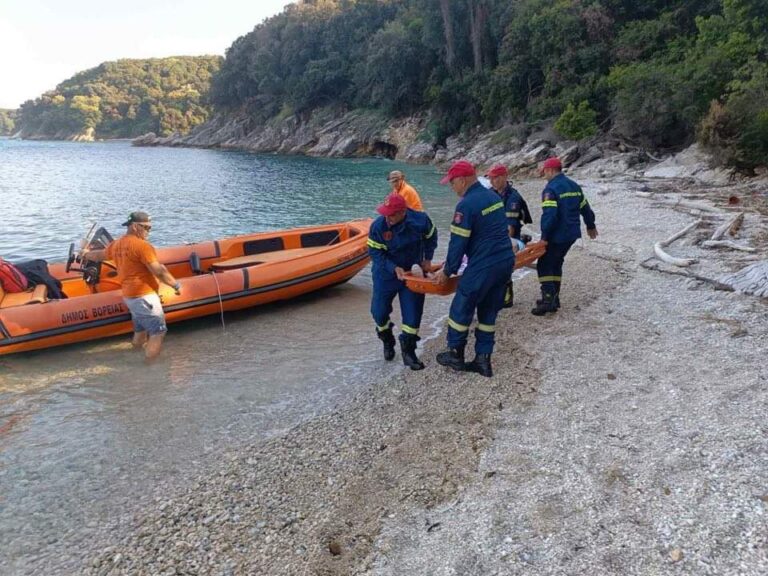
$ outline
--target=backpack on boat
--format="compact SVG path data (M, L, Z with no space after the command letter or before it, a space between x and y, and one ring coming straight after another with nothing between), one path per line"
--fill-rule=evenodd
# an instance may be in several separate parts
M62 289L62 283L50 273L46 261L41 259L37 259L29 261L20 262L16 265L18 270L26 276L26 277L31 288L40 284L45 284L48 290L47 295L48 299L63 299L68 298Z
M26 291L29 286L27 277L12 264L0 258L0 284L5 292L12 293L17 293Z

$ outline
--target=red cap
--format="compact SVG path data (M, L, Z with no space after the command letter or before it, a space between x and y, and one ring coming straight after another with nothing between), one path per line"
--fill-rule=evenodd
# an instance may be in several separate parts
M490 178L498 176L508 176L508 170L504 165L498 164L492 167L486 175L486 177Z
M465 160L461 160L452 164L445 177L440 180L440 184L448 184L453 179L458 177L475 176L476 174L474 165Z
M552 157L545 160L542 164L540 170L542 171L547 168L562 169L562 164L559 158L555 157Z
M383 204L380 205L377 209L378 213L386 217L407 209L406 200L400 195L396 193L391 193L386 198Z

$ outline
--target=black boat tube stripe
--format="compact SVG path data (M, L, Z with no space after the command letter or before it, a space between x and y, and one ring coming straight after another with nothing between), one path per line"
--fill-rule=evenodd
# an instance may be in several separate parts
M221 301L228 301L280 289L332 274L352 266L369 257L366 252L343 263L327 269L290 280L268 285L226 294L222 294ZM125 314L104 319L58 328L44 330L21 336L13 337L8 336L0 342L0 348L7 346L89 329L122 322L130 321L130 314ZM180 311L204 305L214 304L219 302L218 294L215 296L165 307L164 313ZM244 279L248 274L247 269L244 268Z

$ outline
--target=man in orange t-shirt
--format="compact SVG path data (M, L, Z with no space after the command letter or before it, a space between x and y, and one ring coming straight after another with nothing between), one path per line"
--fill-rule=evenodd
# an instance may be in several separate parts
M405 181L405 177L404 173L398 170L395 170L390 172L387 179L392 188L392 192L401 196L405 199L407 208L417 211L424 212L423 207L419 195L413 187Z
M167 331L163 309L158 293L159 285L158 279L174 289L176 294L180 293L181 285L158 260L153 246L146 240L152 227L150 217L146 212L131 212L127 222L122 224L128 228L126 234L118 240L112 242L103 250L83 251L81 258L94 261L114 260L118 271L124 300L131 313L134 329L133 346L137 349L144 348L147 361L153 360L160 352L163 339Z

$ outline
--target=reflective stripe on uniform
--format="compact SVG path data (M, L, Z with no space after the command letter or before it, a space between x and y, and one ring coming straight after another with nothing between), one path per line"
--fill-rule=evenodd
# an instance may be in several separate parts
M588 205L588 202L585 196L580 204L579 208L582 209L586 206Z
M509 218L518 218L520 215L520 213L518 212L506 212L506 216Z
M410 326L404 324L401 326L402 332L413 335L418 335L418 328L414 328Z
M581 192L566 192L568 193L563 193L559 194L559 198L579 197L583 196Z
M430 231L425 237L427 239L431 238L434 234L436 230L436 228L433 223L431 230Z
M461 332L465 332L469 330L469 327L458 323L449 318L448 322L449 326L450 327L457 331Z
M388 319L386 323L386 324L379 326L377 324L377 331L382 332L387 330L390 329L390 323Z
M375 241L369 238L367 242L368 246L373 248L383 250L387 250L387 246L384 244Z
M557 205L557 201L553 200L542 201L542 208L552 207L556 208L558 204Z
M562 277L560 276L540 276L539 278L539 282L544 282L561 281Z
M471 236L471 230L469 230L459 227L460 226L451 225L450 228L451 233L453 233L463 237L467 238Z
M499 202L497 203L492 205L482 210L482 215L484 216L498 209L503 208L504 204L503 202Z
M488 325L480 323L477 324L477 329L485 332L489 332L491 333L495 332L495 325Z

